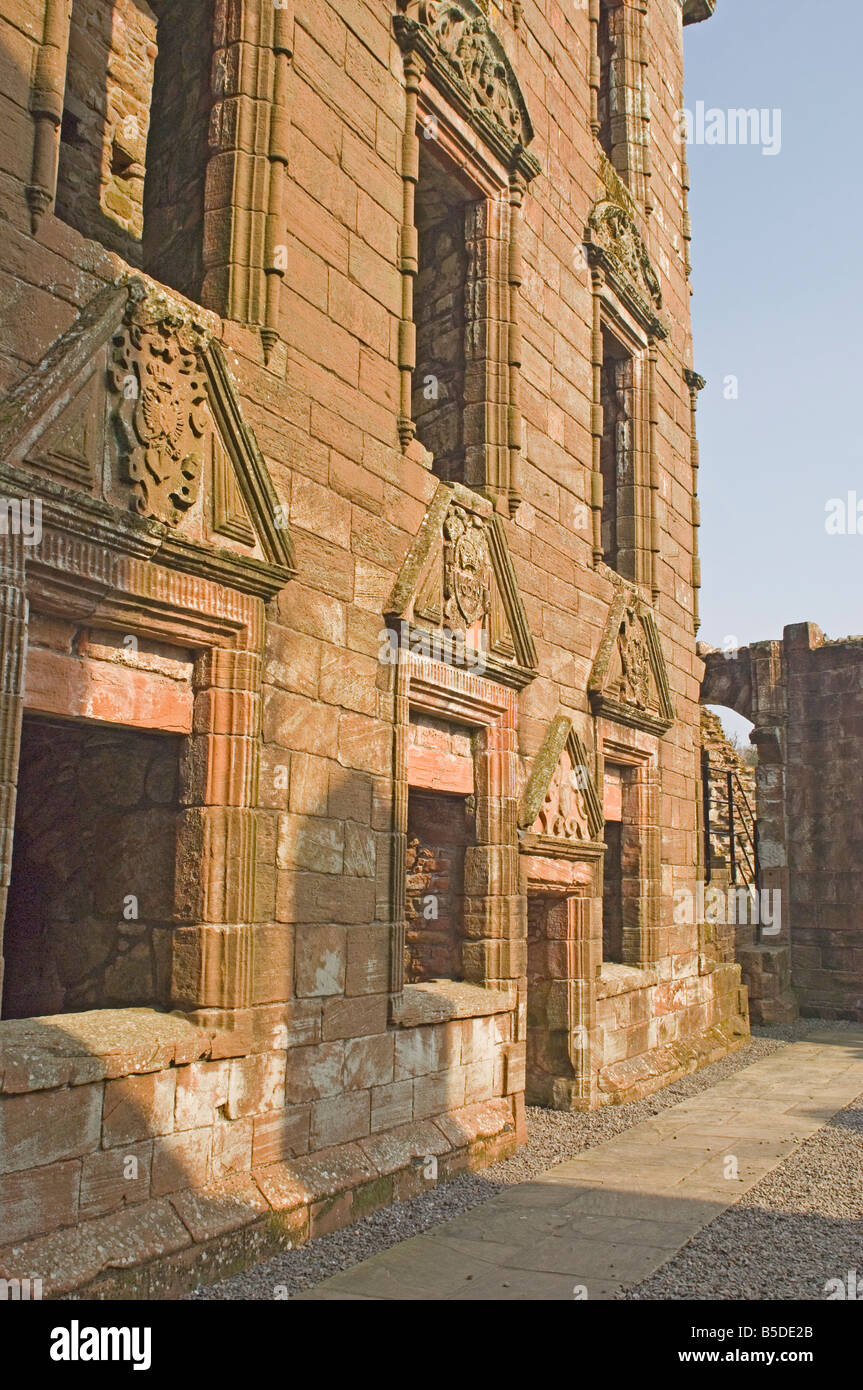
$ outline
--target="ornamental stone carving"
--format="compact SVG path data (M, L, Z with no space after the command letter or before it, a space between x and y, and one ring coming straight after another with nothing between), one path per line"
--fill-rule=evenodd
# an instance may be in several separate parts
M455 504L450 510L444 523L444 618L446 626L453 630L472 627L489 613L491 604L492 572L487 537L482 518Z
M510 157L524 149L533 137L533 130L520 87L505 50L478 4L471 0L398 0L399 12L395 17L395 32L403 52L418 52L426 67L437 77L439 86L462 107L466 115L490 135L495 131L507 149Z
M172 525L198 500L203 464L200 443L206 429L206 380L199 354L207 344L203 333L171 310L168 300L131 295L122 329L114 338L109 384L118 397L113 418L120 449L120 474L133 487L132 509L140 515Z
M634 609L628 606L624 613L620 628L619 645L621 668L621 698L630 702L640 709L646 709L650 703L651 681L651 664L650 655L640 620Z

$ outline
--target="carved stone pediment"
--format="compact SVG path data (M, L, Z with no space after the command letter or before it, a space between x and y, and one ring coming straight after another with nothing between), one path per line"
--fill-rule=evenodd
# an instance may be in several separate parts
M537 672L537 656L510 559L503 524L488 501L459 484L439 484L416 539L405 560L385 612L389 621L404 624L414 633L412 644L419 653L424 650L423 634L428 634L427 652L452 660L453 650L476 654L467 661L476 671L521 689Z
M621 583L618 588L589 681L588 690L594 712L624 724L658 734L667 732L675 718L667 672L654 616L650 608L633 589Z
M519 827L536 837L564 842L571 848L602 842L603 812L584 745L568 717L559 715L552 721L522 796L519 811Z
M618 202L605 197L596 206L590 216L585 234L585 244L590 263L601 267L616 291L648 331L657 337L667 337L667 331L658 316L663 300L660 280L637 226L629 211Z
M267 593L280 589L292 574L292 550L283 512L255 438L246 424L221 346L213 340L208 318L138 277L99 293L29 376L0 405L0 457L12 476L46 499L74 530L76 511L84 532L117 516L117 545L133 542L136 518L149 547L157 540L168 564L227 577L232 569L240 587Z
M396 36L404 52L416 52L421 56L429 73L446 95L493 145L501 146L506 162L523 151L533 138L533 129L522 92L506 51L479 5L472 0L398 0L399 11L394 20ZM538 166L524 170L530 176L538 170Z

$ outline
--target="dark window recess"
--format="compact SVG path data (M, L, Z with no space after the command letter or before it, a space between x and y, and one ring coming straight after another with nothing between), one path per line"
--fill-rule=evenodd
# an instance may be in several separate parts
M634 402L634 366L632 356L607 329L603 329L603 360L601 378L601 400L603 415L603 431L600 457L603 491L602 514L602 539L603 557L608 565L629 577L633 577L634 555L634 518L627 514L627 499L633 498Z
M438 979L463 979L462 962L465 850L475 843L473 799L468 797L411 789L409 795L406 867L407 873L407 918L405 977L408 984Z
M73 1L57 182L56 213L65 223L197 302L202 298L204 194L208 156L214 0L151 0L150 6L133 0Z
M6 962L2 1017L23 1018L109 1007L169 1005L174 906L174 882L179 806L180 738L118 727L39 718L24 714L12 862L4 938Z
M414 319L417 337L417 364L413 379L412 408L418 439L434 456L434 473L445 481L465 481L466 314L469 274L467 219L472 196L455 174L443 168L421 140L418 184L416 190L415 215L419 247L419 271L414 284Z

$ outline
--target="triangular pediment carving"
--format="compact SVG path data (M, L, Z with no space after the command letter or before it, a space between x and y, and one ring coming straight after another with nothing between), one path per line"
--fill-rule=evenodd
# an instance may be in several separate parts
M519 809L519 827L533 836L561 841L572 847L580 844L601 842L603 837L603 816L602 807L584 745L569 718L561 715L552 721L522 796Z
M525 153L534 133L521 87L506 51L480 6L471 0L398 0L398 12L394 18L394 29L403 53L418 52L432 81L507 164L522 163L522 172L530 179L540 168L534 157Z
M612 198L605 197L598 202L591 213L585 233L585 247L590 264L601 267L615 291L647 332L658 338L667 337L667 329L659 316L663 303L661 282L634 218L626 207Z
M617 722L662 735L672 726L675 717L667 670L653 612L632 588L619 584L609 618L590 677L588 689L592 710Z
M451 651L450 639L456 637L480 659L470 663L475 671L520 688L533 679L538 669L536 651L509 554L504 528L491 503L459 484L440 483L415 540L405 560L386 609L388 619L406 623L415 633L414 650L424 651L423 634L442 639L424 644L431 654Z
M292 550L285 517L255 438L246 423L224 354L202 315L199 323L191 308L138 277L99 293L41 363L0 405L0 455L7 466L26 472L38 492L38 480L87 497L96 502L165 531L164 559L181 567L216 566L229 582L228 571L248 563L251 588L278 591L293 572ZM74 516L74 496L65 496L68 516Z

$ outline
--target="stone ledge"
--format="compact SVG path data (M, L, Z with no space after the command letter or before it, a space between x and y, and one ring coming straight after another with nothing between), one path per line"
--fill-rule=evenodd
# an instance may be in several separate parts
M463 982L443 979L405 986L402 1001L394 1021L400 1028L409 1028L456 1019L490 1016L511 1011L515 1008L515 990L494 990Z
M654 968L643 968L613 963L603 963L597 982L597 999L614 996L656 986L660 983L659 972Z
M47 1298L149 1299L172 1298L246 1268L282 1249L302 1245L309 1239L354 1222L380 1206L415 1197L436 1183L511 1156L518 1144L513 1107L504 1099L476 1104L429 1122L403 1127L359 1144L348 1144L287 1163L268 1165L249 1174L235 1174L210 1187L146 1201L105 1216L0 1250L0 1279L42 1278ZM437 1161L437 1179L431 1178L423 1161L433 1155Z
M11 1095L96 1082L106 1079L163 1070L171 1066L187 1064L209 1056L214 1042L211 1034L192 1025L182 1016L141 1008L103 1010L28 1019L0 1021L0 1091Z

